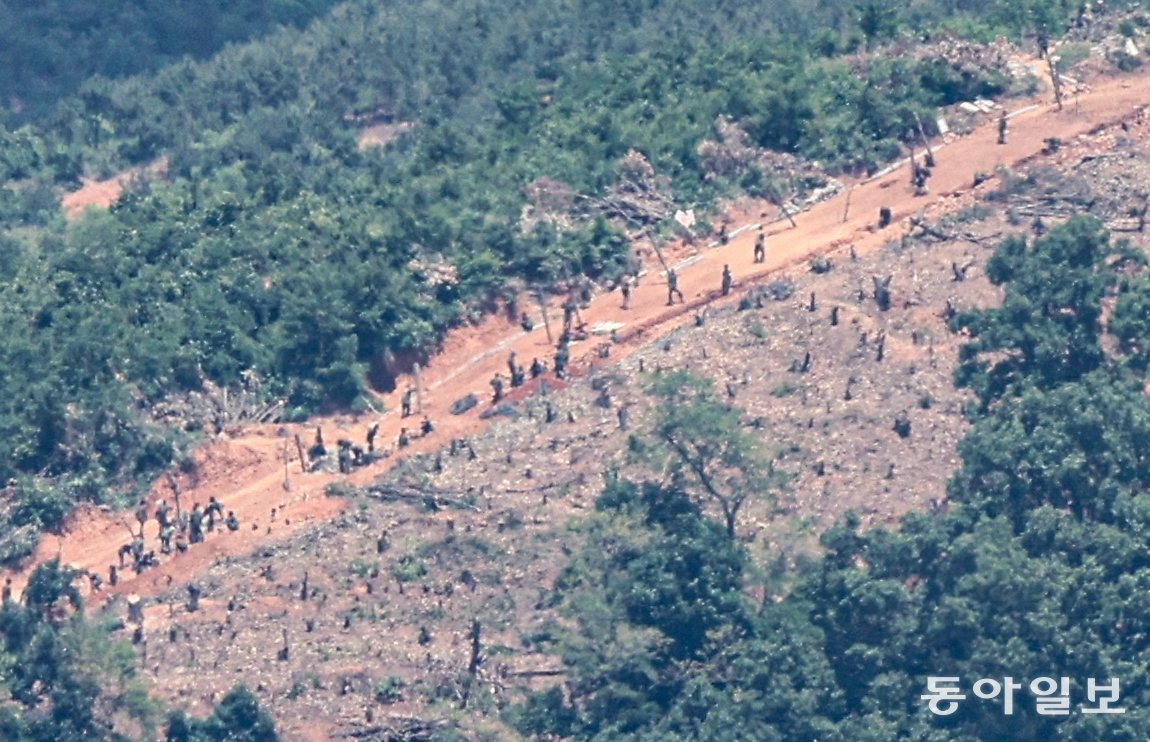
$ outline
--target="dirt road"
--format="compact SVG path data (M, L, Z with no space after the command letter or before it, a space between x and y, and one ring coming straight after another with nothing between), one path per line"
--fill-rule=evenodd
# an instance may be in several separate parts
M206 571L215 560L250 552L272 540L283 539L313 521L334 517L346 507L346 501L325 495L326 486L342 481L362 486L413 453L438 450L453 438L473 435L487 426L478 413L488 406L490 377L505 370L508 353L514 349L523 365L536 356L551 363L553 351L541 323L529 334L503 316L491 316L477 327L453 332L422 374L426 411L437 430L398 454L394 443L401 427L416 428L420 417L401 420L398 411L406 379L400 379L399 391L383 398L390 412L382 416L325 418L301 425L247 427L201 446L195 454L197 479L182 474L179 483L185 507L215 496L242 521L242 529L234 534L220 528L185 553L163 558L161 565L137 576L126 570L118 587L103 592L151 595ZM851 188L849 213L844 221L845 193L796 216L797 228L782 220L767 225L767 262L756 265L751 258L755 229L746 229L720 249L672 247L666 252L677 271L686 303L666 306L667 290L658 263L645 266L649 271L632 295L630 310L622 311L618 293L598 296L582 314L589 327L604 321L624 323L606 361L593 352L603 337L572 346L572 365L577 376L594 363L610 363L689 319L698 309L712 302L737 302L740 289L761 282L769 274L850 245L860 254L901 237L906 219L922 210L935 215L952 207L971 189L975 172L993 174L998 166L1014 166L1037 157L1049 136L1068 140L1126 120L1134 137L1146 133L1138 108L1150 104L1150 72L1099 80L1094 89L1059 113L1046 101L1015 102L1006 145L996 145L997 129L991 116L976 130L937 149L929 196L913 196L906 166ZM45 536L36 552L33 564L59 555L63 562L107 576L108 566L117 563L116 550L130 539L125 524L136 525L130 513L112 514L89 508L77 511L63 537ZM393 454L385 461L344 476L328 473L302 474L291 439L296 433L309 442L320 425L329 444L342 436L362 443L368 423L380 422L380 443ZM449 404L470 391L481 399L480 407L460 416L449 415ZM722 266L730 265L736 290L725 300L719 294ZM149 500L173 499L170 484L162 480L153 487ZM886 230L875 230L879 208L890 207L895 221ZM149 548L157 548L155 521L145 528ZM733 228L758 220L747 214L735 214ZM514 401L534 392L531 384L508 395ZM29 570L10 575L19 590ZM547 382L553 390L562 384L549 375ZM553 326L562 314L552 306Z

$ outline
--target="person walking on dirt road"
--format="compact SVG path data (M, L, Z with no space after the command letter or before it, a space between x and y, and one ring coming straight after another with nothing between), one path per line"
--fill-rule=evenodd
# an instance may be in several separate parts
M668 293L667 306L672 306L674 302L673 298L676 294L679 298L680 303L685 303L684 295L678 287L676 272L672 269L668 268L667 273L667 279Z

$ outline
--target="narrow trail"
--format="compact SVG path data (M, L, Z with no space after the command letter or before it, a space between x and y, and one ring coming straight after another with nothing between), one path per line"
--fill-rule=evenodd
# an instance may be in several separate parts
M435 424L435 431L400 452L394 444L401 428L418 429L420 414L403 421L398 413L402 391L411 380L400 378L397 391L381 397L388 409L387 414L322 418L303 425L260 425L229 431L195 450L196 479L186 473L177 476L184 508L215 495L227 510L234 510L243 527L235 534L220 528L183 554L161 557L161 564L138 575L124 569L118 587L104 586L103 595L134 593L147 597L206 573L215 561L243 555L287 538L309 524L338 516L349 503L324 491L331 484L365 485L411 454L436 451L455 438L474 435L488 425L478 414L489 405L491 376L505 372L508 353L514 350L525 367L535 356L552 364L554 354L541 322L529 333L503 315L486 317L478 326L450 333L439 352L422 372L423 410ZM657 264L646 266L650 271L632 293L630 310L622 310L618 293L597 296L581 315L589 328L601 322L624 323L606 360L598 358L594 348L608 338L595 336L571 347L571 369L577 378L597 364L613 364L653 339L685 323L702 307L736 304L740 290L763 281L768 275L849 246L862 255L902 236L906 219L926 209L934 215L957 207L971 190L975 172L992 174L998 166L1014 166L1040 157L1045 138L1058 137L1065 141L1123 122L1133 122L1129 137L1146 134L1140 108L1150 105L1150 72L1098 79L1094 88L1060 111L1045 100L1014 101L1006 145L996 145L997 129L991 116L971 134L953 139L937 151L929 196L913 196L906 165L850 188L848 212L845 192L796 216L797 228L785 220L766 225L766 263L754 265L752 251L758 214L733 214L733 226L742 229L723 247L710 248L673 245L664 251L677 271L685 302L667 306L667 287ZM57 556L64 562L107 578L109 564L118 564L117 549L129 541L127 526L137 528L132 512L109 513L93 507L81 507L70 518L62 536L44 535L30 566ZM344 476L331 473L302 473L293 438L298 434L308 446L319 425L329 445L342 436L362 444L369 423L380 422L378 446L391 452L388 458ZM459 416L448 414L450 403L470 392L482 400L477 408ZM161 477L149 494L149 512L158 498L172 501L171 485ZM729 264L735 280L731 297L720 297L720 273ZM893 222L886 230L876 230L877 214L882 206L892 209ZM153 519L145 526L146 548L158 550L157 525ZM512 403L538 392L535 381L506 395ZM6 575L20 591L32 566ZM548 374L547 388L558 389L565 384ZM553 332L562 314L552 302Z

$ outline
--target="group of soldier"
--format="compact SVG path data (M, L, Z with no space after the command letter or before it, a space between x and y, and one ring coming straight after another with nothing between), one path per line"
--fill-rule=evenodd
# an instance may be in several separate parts
M218 522L223 524L228 530L234 532L239 530L241 524L233 511L228 511L225 518L222 504L213 495L205 508L197 501L189 513L177 508L175 513L165 500L158 500L151 516L157 521L160 553L164 555L172 554L173 542L178 553L186 552L191 545L203 542L205 537L205 521L207 533L214 531ZM119 570L125 569L127 557L131 557L131 566L137 574L147 568L159 564L155 550L147 550L144 535L144 527L149 519L148 503L143 499L136 508L135 517L139 527L139 533L133 532L131 542L121 546L118 551L119 565L109 565L109 581L113 586L117 584ZM93 589L98 590L102 582L98 575L89 575Z

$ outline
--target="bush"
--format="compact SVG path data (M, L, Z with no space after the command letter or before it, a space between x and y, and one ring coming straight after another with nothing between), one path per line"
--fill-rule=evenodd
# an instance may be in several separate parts
M396 675L391 675L376 684L374 691L375 698L379 703L388 704L392 704L403 700L402 690L406 687L406 683Z

